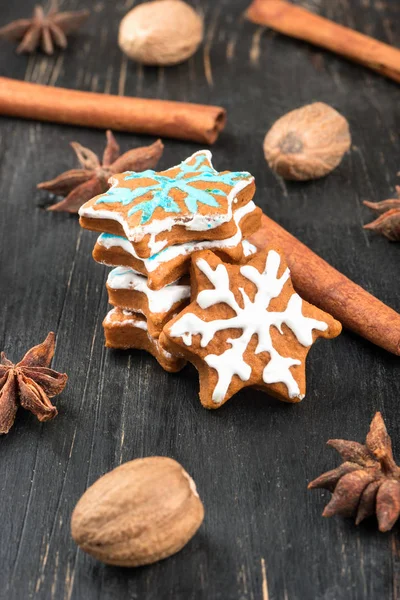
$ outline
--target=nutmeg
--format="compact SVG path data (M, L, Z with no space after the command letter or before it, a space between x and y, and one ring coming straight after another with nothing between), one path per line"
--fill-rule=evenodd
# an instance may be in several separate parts
M264 151L265 157L270 167L285 179L296 180L308 180L322 177L328 174L340 163L345 152L350 148L351 138L347 120L333 108L325 103L317 102L292 111L288 113L276 121L267 134L264 140Z
M121 22L119 30L119 45L122 51L130 58L146 65L173 65L184 61L195 53L203 38L203 21L193 8L181 0L156 0L139 5L128 12Z
M121 566L138 566L152 563L165 558L179 551L193 536L203 521L204 510L194 482L178 462L166 457L148 457L127 462L101 477L86 491L78 502L72 514L71 525L72 536L81 549L99 560L109 564Z

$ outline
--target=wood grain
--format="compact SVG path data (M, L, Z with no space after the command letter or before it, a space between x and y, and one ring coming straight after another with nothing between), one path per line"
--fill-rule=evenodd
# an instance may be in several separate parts
M246 12L247 18L255 23L271 27L279 32L320 46L370 68L400 83L400 50L373 38L349 28L340 25L300 7L295 6L286 0L254 0Z
M265 600L265 587L271 600L392 600L399 598L398 526L392 533L378 534L373 519L356 528L350 520L321 518L329 493L306 492L307 482L340 462L324 444L328 438L364 439L374 411L382 410L400 461L400 360L347 332L332 342L322 341L311 351L308 363L308 396L298 405L286 405L249 389L212 414L199 406L197 374L190 366L177 376L164 373L151 356L138 352L114 352L104 349L101 321L108 310L105 286L107 270L92 261L91 252L97 235L81 230L75 217L42 210L50 196L36 190L36 184L77 165L68 143L75 140L101 153L105 132L65 126L0 118L0 347L14 360L51 330L58 332L54 366L70 375L64 394L55 399L60 415L51 423L39 424L30 414L20 412L12 432L0 439L0 507L2 519L0 543L0 599L14 600ZM91 91L222 105L228 109L229 123L212 151L218 169L246 169L254 174L257 184L256 200L266 213L347 276L400 312L399 247L361 229L371 216L361 201L389 198L399 178L399 137L398 86L374 73L305 44L265 30L253 41L258 28L240 17L249 3L245 0L193 0L192 4L205 15L206 33L213 22L212 43L208 47L213 86L206 79L202 50L186 63L170 69L143 68L123 60L116 43L119 20L133 5L132 0L86 0L84 5L92 10L90 22L70 42L67 52L53 56L16 57L12 44L0 44L0 75L17 79ZM205 520L197 535L178 555L150 567L134 570L105 567L76 549L69 532L70 515L81 494L99 476L126 460L147 455L168 455L178 460L193 477L205 506ZM274 176L265 163L261 145L267 130L283 113L316 100L330 103L349 119L354 146L337 170L323 180L307 183L286 183ZM307 0L299 4L389 43L399 45L399 6L397 1L353 0ZM160 168L167 168L199 148L196 144L167 140ZM29 15L36 0L0 2L0 24ZM117 134L122 151L152 141L143 135ZM63 0L62 10L77 10L83 6L78 0ZM258 60L250 51L258 43Z

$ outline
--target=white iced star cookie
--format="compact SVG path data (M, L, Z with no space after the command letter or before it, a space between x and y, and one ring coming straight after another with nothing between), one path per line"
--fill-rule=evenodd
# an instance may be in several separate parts
M192 303L165 326L159 341L168 351L182 355L195 365L200 374L200 400L206 408L218 408L243 387L254 386L288 402L298 402L305 396L305 363L310 347L318 337L333 338L340 334L341 326L333 317L303 300L294 290L291 282L289 269L279 251L272 248L257 254L245 265L232 265L224 263L210 251L201 252L192 256Z
M116 307L142 314L146 317L149 334L154 338L158 338L165 324L188 304L190 299L190 283L188 277L166 286L160 290L156 291L149 289L147 278L128 267L117 267L109 273L106 286L108 291L109 303Z
M259 228L261 214L261 210L251 201L235 211L234 216L236 231L232 237L224 240L206 240L186 243L168 247L162 250L158 254L146 259L142 259L137 255L131 242L123 237L110 234L102 234L98 239L93 252L93 256L96 261L110 266L122 266L131 268L148 277L148 284L151 289L158 290L177 280L190 271L190 258L193 253L201 250L210 249L217 254L224 260L238 263L247 262L247 257L256 251L255 247L245 239Z

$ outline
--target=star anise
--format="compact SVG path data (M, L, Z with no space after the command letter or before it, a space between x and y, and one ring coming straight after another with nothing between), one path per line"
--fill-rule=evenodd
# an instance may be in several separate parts
M76 142L72 142L71 145L77 156L82 168L69 170L61 174L52 180L37 184L38 189L44 189L60 196L66 196L65 199L54 205L50 206L47 210L64 211L76 214L82 205L93 197L107 191L110 186L107 181L113 174L128 171L141 171L154 168L162 155L164 147L160 139L149 146L135 148L121 155L119 146L110 130L106 132L107 142L101 163L96 153Z
M52 404L49 399L60 393L65 388L68 376L49 368L55 349L55 333L50 332L43 343L31 348L25 355L21 361L14 365L11 361L6 358L4 351L0 355L0 434L8 433L14 422L17 409L19 405L33 413L41 421L52 420L57 414L57 410Z
M384 200L376 203L367 201L363 201L364 205L381 214L377 219L370 223L365 225L364 229L374 230L385 236L391 241L400 241L400 186L396 186L397 198Z
M328 441L327 444L337 450L344 461L339 467L320 476L309 484L308 489L324 488L334 493L322 515L328 517L336 514L346 517L355 516L357 526L363 520L375 513L378 520L379 530L383 532L391 529L399 517L400 513L400 469L393 460L391 441L386 429L381 413L377 412L372 421L365 445L356 442L337 439Z
M65 50L67 46L67 35L77 30L87 19L90 14L88 10L84 10L73 12L57 12L57 7L54 1L47 15L42 6L37 5L30 19L20 19L12 22L0 29L0 38L6 39L12 41L21 41L16 51L18 54L23 53L32 53L36 48L40 46L43 52L49 55L53 54L55 45Z

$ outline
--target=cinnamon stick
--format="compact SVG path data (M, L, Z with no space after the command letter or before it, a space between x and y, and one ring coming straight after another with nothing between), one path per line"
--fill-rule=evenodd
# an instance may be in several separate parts
M306 41L329 50L366 66L400 83L400 50L354 30L338 24L284 0L254 0L246 12L246 17L252 22L267 26L289 36Z
M290 270L295 289L308 301L329 313L341 322L344 326L375 344L396 355L400 355L400 314L396 312L342 274L335 269L292 235L267 216L263 214L261 228L252 236L251 241L260 249L271 243L284 251Z
M226 119L226 111L220 107L181 102L126 97L52 87L0 77L0 114L9 116L81 126L148 134L160 137L169 137L209 144L213 144L224 127Z

